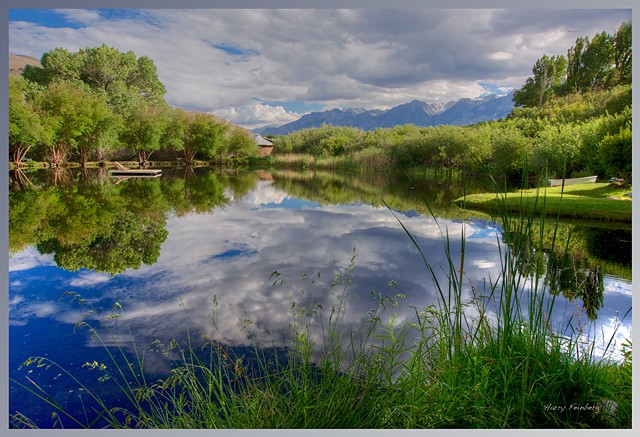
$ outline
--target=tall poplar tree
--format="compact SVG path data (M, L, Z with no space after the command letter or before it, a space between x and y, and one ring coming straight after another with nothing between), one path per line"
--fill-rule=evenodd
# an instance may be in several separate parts
M565 84L566 80L567 60L561 55L549 57L545 54L543 57L537 60L532 69L533 77L529 77L522 89L518 90L514 93L514 103L518 106L541 106L549 100L554 95L560 92Z
M621 25L613 38L614 58L614 66L617 82L621 84L632 84L632 27L631 22L626 22Z

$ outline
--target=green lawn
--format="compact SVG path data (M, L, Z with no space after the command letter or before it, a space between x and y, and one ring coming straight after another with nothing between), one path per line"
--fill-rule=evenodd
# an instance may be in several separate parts
M631 222L632 212L631 198L624 194L631 192L631 186L623 187L616 184L601 183L564 186L564 192L561 187L551 187L522 190L513 193L501 194L491 193L470 195L463 198L456 199L456 204L466 209L472 209L496 212L501 210L533 212L539 215L544 211L547 216L558 216L562 217L612 221Z

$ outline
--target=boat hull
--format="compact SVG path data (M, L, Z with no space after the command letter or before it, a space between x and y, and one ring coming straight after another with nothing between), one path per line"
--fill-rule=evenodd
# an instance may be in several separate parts
M595 183L597 179L597 176L591 176L587 177L575 178L570 178L564 179L564 185L584 184L589 183ZM549 179L549 186L559 186L563 185L563 179Z

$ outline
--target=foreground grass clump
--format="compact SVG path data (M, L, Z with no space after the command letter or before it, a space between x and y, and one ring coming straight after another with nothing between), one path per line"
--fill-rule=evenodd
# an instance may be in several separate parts
M549 216L625 222L631 222L632 211L631 198L625 195L631 191L631 187L621 187L615 184L601 183L589 184L569 185L564 187L551 187L522 190L516 192L497 195L492 193L470 195L456 200L457 204L469 209L475 209L498 212L502 207L509 211L522 211L526 213L540 214L543 210Z

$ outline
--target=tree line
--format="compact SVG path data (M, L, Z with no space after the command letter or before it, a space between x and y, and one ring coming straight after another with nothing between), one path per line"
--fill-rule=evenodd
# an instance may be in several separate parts
M166 89L158 77L154 62L146 56L137 57L132 51L124 53L114 48L103 45L72 52L58 48L42 54L41 66L26 65L21 76L12 76L9 80L9 148L10 161L20 164L29 156L49 162L55 167L71 159L85 164L91 160L106 160L116 157L136 157L141 165L147 165L152 154L159 150L165 150L174 156L182 156L188 164L198 157L205 159L226 156L248 156L257 153L257 148L248 131L209 114L173 108L163 99Z

